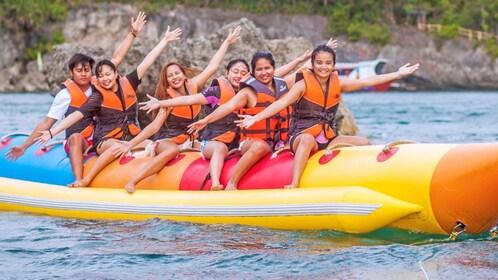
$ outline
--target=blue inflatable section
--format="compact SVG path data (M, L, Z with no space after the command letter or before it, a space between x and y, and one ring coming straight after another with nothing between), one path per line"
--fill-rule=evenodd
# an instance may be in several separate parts
M58 143L45 149L35 144L30 147L25 151L24 155L20 157L15 161L7 161L5 155L9 150L10 147L19 145L27 139L28 135L18 135L4 136L0 135L0 176L10 178L37 182L46 183L64 186L74 181L74 179L69 158L65 151L62 143Z

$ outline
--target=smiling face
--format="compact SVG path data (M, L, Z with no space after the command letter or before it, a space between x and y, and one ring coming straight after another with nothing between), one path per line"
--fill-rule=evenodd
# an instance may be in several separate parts
M177 65L174 64L169 66L166 70L166 74L167 82L170 87L174 89L178 89L182 87L184 84L186 77L181 68Z
M230 68L227 74L227 78L236 91L237 90L239 89L240 82L243 77L247 74L249 70L247 66L242 62L237 62Z
M266 85L271 85L272 79L273 79L274 71L275 70L270 61L264 58L261 58L256 61L255 66L253 72L253 74L257 80Z
M70 71L70 75L74 81L78 86L82 88L86 88L90 85L91 77L91 67L89 63L85 64L79 63L71 70Z
M101 87L105 89L111 90L115 92L118 90L118 86L116 82L117 76L117 72L116 72L108 65L103 64L105 65L101 65L97 71L98 71L98 80Z
M319 51L316 55L315 59L312 61L312 65L314 72L317 77L323 78L327 78L332 74L334 66L335 67L333 54L328 52L323 51Z

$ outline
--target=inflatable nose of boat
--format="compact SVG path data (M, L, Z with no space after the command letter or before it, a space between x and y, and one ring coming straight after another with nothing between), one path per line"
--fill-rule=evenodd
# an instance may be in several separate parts
M432 178L430 191L431 203L435 217L440 225L447 233L451 233L457 222L461 222L465 225L467 233L476 234L486 232L498 223L498 144L493 142L488 144L474 144L458 145L442 157L437 166Z

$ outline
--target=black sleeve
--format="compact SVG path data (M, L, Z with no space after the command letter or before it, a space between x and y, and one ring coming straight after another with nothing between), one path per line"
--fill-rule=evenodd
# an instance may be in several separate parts
M301 80L305 78L304 77L303 73L299 72L297 73L296 74L295 81L296 83Z
M92 94L88 97L87 101L78 109L84 116L93 115L99 111L102 103L103 103L103 98L102 94L98 91L94 89Z
M141 81L138 77L137 69L135 69L135 70L126 75L126 77L130 83L134 90L136 90L141 83Z

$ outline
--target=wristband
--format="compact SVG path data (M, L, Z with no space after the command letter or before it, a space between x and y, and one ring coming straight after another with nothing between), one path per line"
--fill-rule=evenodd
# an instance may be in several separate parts
M50 129L48 131L50 135L50 138L53 139L53 136Z

